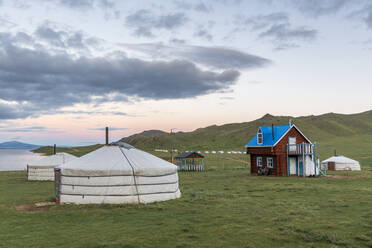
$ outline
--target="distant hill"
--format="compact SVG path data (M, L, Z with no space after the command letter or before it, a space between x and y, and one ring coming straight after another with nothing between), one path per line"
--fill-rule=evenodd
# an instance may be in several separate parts
M56 151L57 153L62 152L70 153L71 154L79 157L86 154L91 152L102 147L104 145L100 144L97 144L88 146L68 147L65 147L57 146ZM52 155L54 151L54 147L52 146L44 146L37 149L32 150L32 152L45 154L46 155Z
M28 149L30 150L39 148L41 146L37 145L30 144L14 141L9 141L11 142L6 142L0 143L0 149Z
M146 131L123 138L119 141L122 141L128 143L129 143L134 140L140 137L150 137L162 135L167 134L166 132L159 130L146 130Z
M317 142L319 153L323 158L333 154L334 150L338 152L358 159L358 157L372 158L372 111L369 111L361 113L348 115L331 113L317 116L312 115L299 117L283 116L273 116L268 114L259 119L250 122L226 124L219 126L215 125L197 129L191 132L177 133L171 135L162 131L157 134L155 132L150 135L144 135L146 131L140 134L134 135L124 139L128 143L136 147L147 150L160 149L169 149L172 145L179 150L238 150L243 151L246 143L256 134L257 130L260 125L275 125L288 124L290 119L312 142Z

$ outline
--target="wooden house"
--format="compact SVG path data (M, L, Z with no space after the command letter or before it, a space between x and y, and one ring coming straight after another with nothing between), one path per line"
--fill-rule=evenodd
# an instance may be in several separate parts
M296 126L292 124L276 126L263 126L259 127L256 136L252 138L246 146L247 154L250 154L251 166L251 174L261 174L281 176L288 176L292 175L303 176L315 176L320 172L316 165L315 156L316 158L316 145L311 142Z

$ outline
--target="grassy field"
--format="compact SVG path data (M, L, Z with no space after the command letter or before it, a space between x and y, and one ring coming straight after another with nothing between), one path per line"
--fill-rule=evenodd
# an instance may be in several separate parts
M170 201L145 205L98 205L82 206L66 205L43 208L26 207L38 202L52 201L53 182L27 182L25 172L0 172L0 247L59 247L78 248L161 247L372 247L372 173L367 169L361 172L338 173L327 178L265 177L250 176L246 155L209 155L206 159L207 172L179 172L182 198ZM167 158L168 154L156 154Z

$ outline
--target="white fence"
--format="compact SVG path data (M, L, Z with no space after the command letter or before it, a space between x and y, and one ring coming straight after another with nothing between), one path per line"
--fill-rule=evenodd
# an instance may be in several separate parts
M221 150L217 151L211 150L213 151L204 151L204 155L205 154L214 154L212 155L219 154L244 154L247 152L243 151L234 151L230 150L226 151ZM166 149L156 149L153 151L160 152L169 153L170 151ZM172 150L175 152L178 152L178 150L176 149ZM202 151L196 151L199 153L203 153ZM184 151L187 152L189 152L189 150Z

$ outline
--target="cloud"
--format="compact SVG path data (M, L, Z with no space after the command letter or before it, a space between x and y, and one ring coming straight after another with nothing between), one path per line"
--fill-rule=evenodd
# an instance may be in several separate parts
M62 5L67 6L65 7L84 9L88 8L92 8L94 3L94 1L92 0L61 0L58 2Z
M181 45L186 44L186 40L182 39L173 38L169 40L169 43L172 44Z
M162 15L157 15L153 12L149 10L144 9L140 9L134 13L127 16L126 19L126 26L134 30L134 34L138 36L151 37L155 36L154 34L154 30L172 30L180 27L184 25L188 20L185 14L180 12Z
M252 81L248 81L247 83L252 84L261 84L264 82L253 80Z
M210 30L206 29L203 25L200 25L197 30L197 31L193 34L197 37L203 38L209 41L212 41L213 40L213 36L212 35L209 31Z
M313 17L318 17L320 16L334 14L346 8L349 5L356 1L344 0L288 0L290 4L300 11L301 12Z
M237 17L237 23L251 27L252 30L261 30L267 28L276 23L287 23L289 22L289 18L287 14L283 12L275 12L277 13L273 13L265 15L258 15L253 17L247 18L242 21L242 17L240 16Z
M267 39L272 42L276 49L286 49L300 46L301 42L307 42L315 40L317 37L318 31L314 29L304 26L294 26L290 23L289 18L287 14L283 12L278 12L265 15L259 15L247 18L237 17L235 22L240 28L244 29L248 27L252 30L250 31L258 32L258 37L263 39Z
M172 2L176 5L176 8L186 10L193 10L199 12L208 13L212 11L212 7L211 6L207 6L206 4L202 2L194 4L189 2L187 2L183 0L176 0Z
M146 43L144 44L121 44L127 48L141 51L144 53L156 57L154 58L160 57L177 58L175 59L183 58L208 67L219 69L248 69L261 68L271 64L271 60L255 55L240 51L235 49L224 47L210 47L186 45L168 46L157 43Z
M354 8L347 16L348 18L353 19L360 21L364 23L368 29L372 29L372 4L369 2L365 3L367 4L362 5L360 4L356 6L359 8Z
M26 113L20 108L16 106L13 105L15 104L9 104L1 103L0 101L0 120L9 119L14 119L23 118L27 116L28 114Z
M0 26L4 28L4 27L7 28L13 28L17 26L17 24L9 20L9 18L5 16L0 16ZM1 7L1 2L0 5Z
M127 57L124 53L117 57L108 55L96 57L71 54L62 49L57 52L42 44L37 43L35 36L18 33L0 33L0 101L0 119L9 119L24 118L28 116L37 116L43 114L57 113L64 107L68 107L80 103L94 103L94 96L106 97L115 94L121 96L120 102L132 97L138 100L145 99L151 99L155 100L191 98L216 92L226 91L235 84L241 73L235 69L217 70L207 70L199 68L195 63L185 58L180 58L168 60L145 60ZM107 98L107 103L114 99ZM215 62L219 60L218 54Z
M35 37L42 41L46 42L50 45L56 48L70 48L84 50L88 51L92 48L94 48L100 44L100 41L97 39L86 35L81 31L72 31L66 29L62 30L54 26L50 22L45 22L37 28L34 33Z
M232 96L227 96L223 97L220 97L220 100L235 100L236 98Z
M13 6L17 8L23 9L27 9L33 7L31 6L36 6L37 8L46 7L48 8L49 6L61 8L61 7L75 11L79 12L84 11L90 11L95 9L102 11L106 20L113 19L119 19L121 14L120 10L116 6L116 2L113 0L35 0L31 1L21 0L12 0Z
M115 5L114 1L106 0L57 0L58 4L68 8L82 10L86 10L95 8L108 9L114 9ZM54 0L45 0L51 2L57 2Z
M365 15L363 19L369 29L372 29L372 5L368 5L370 6L365 7L364 12L365 10Z
M77 111L71 111L63 110L60 110L56 111L50 111L50 114L75 114L82 115L80 114L95 115L113 115L124 116L128 116L125 112L115 111L93 111L95 110L89 111L81 111L83 110Z
M128 128L121 128L113 127L109 127L109 131L119 131L128 130ZM88 130L95 131L105 131L105 127L103 128L88 128Z
M229 48L223 47L212 47L192 46L183 53L183 55L199 63L212 66L216 68L225 68L246 69L250 69L264 67L270 64L271 62L270 60L256 55L254 55L237 50Z
M11 133L18 132L43 132L48 130L48 128L43 126L30 126L28 127L13 128L5 127L7 128L0 127L0 132L13 132Z
M289 44L289 46L298 46L297 41L301 40L310 41L315 39L317 35L317 30L308 28L304 26L292 28L289 23L285 23L283 24L273 25L267 30L261 33L260 32L260 37L264 37L263 38L267 37L273 39L274 42L279 42L279 45L283 48L287 48Z
M232 5L234 6L239 5L244 1L242 0L214 0L214 1L223 5Z
M211 12L211 7L206 6L204 3L200 3L196 5L195 4L194 10L201 12L205 12L206 13Z

